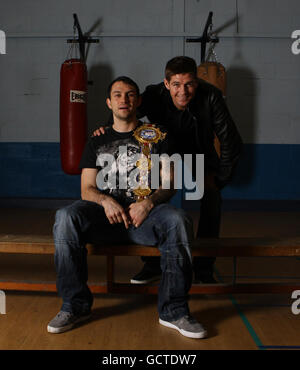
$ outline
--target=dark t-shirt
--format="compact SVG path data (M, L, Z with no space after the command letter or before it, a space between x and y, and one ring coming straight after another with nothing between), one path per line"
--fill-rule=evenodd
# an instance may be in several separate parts
M95 168L98 170L97 179L97 186L100 191L111 196L124 206L126 206L135 201L135 195L133 191L136 184L131 180L139 177L134 175L138 173L136 162L141 152L141 145L133 135L134 131L126 132L117 132L110 126L103 135L90 138L85 147L79 167L82 168ZM151 154L172 154L172 147L167 133L166 138L156 143L152 143ZM166 133L166 130L159 126L155 125L155 127L159 127L161 132ZM138 128L144 123L140 122L137 127ZM149 186L151 189L151 184L149 180Z

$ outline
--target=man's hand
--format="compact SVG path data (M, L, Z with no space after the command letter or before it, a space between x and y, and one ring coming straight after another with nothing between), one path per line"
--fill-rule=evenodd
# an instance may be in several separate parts
M105 134L105 127L101 126L99 128L94 131L93 132L91 136L93 137L96 136L100 136L101 134Z
M124 222L126 229L128 229L130 221L128 216L123 208L115 199L108 195L101 193L98 189L96 183L97 169L91 168L85 168L82 170L81 181L81 195L82 199L94 202L102 206L104 209L106 216L111 224L120 223Z
M111 224L120 223L124 222L126 229L128 229L130 222L130 221L124 209L116 200L109 196L102 200L101 204L103 207L106 215L108 219Z
M132 223L135 227L139 227L147 217L149 213L154 206L153 202L149 199L144 199L143 201L130 204L128 208L128 212L130 219Z

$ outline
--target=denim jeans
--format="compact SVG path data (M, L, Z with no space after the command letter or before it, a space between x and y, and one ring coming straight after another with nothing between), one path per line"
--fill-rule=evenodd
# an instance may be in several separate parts
M204 195L201 201L200 208L200 214L197 234L197 238L218 238L220 233L221 217L221 211L222 199L220 190L216 189L209 189L205 189ZM215 257L209 257L199 256L193 258L193 269L197 277L213 275L214 269ZM160 266L160 257L148 256L144 256L140 258L145 264L145 268L155 274L160 274L161 271Z
M192 261L190 247L193 236L193 226L192 221L184 211L167 204L162 204L154 207L141 225L137 229L132 225L126 230L124 224L110 224L105 214L103 207L93 202L78 200L72 204L57 211L53 230L55 246L55 264L57 275L57 288L59 296L63 298L62 310L79 314L91 311L93 297L87 285L88 280L86 243L109 242L117 243L131 242L150 246L157 245L161 254L161 263L162 275L158 292L158 307L159 317L169 321L176 320L185 315L189 314L188 299L188 294L192 281Z
M203 197L201 201L200 211L200 215L197 234L197 238L218 238L220 234L221 218L221 210L222 202L221 191L218 189L212 189L208 188L210 189L206 189ZM193 262L193 269L200 279L202 276L213 275L214 268L214 264L216 259L215 257L194 257Z

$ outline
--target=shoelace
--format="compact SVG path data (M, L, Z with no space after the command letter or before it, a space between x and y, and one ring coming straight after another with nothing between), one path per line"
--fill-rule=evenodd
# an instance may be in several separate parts
M194 317L187 315L186 315L182 318L185 318L189 323L194 324L198 324L198 322Z
M69 312L59 312L58 315L58 317L65 316L67 318L71 317L73 315Z

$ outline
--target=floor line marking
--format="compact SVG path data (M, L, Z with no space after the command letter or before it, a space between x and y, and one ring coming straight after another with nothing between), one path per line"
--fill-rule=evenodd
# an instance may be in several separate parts
M260 339L250 323L245 315L240 308L235 298L230 294L228 295L232 303L236 309L239 315L256 345L259 350L263 350L265 349ZM217 276L218 279L223 283L222 277L221 276L216 268L215 267L215 272Z
M262 346L259 346L263 349L300 349L300 346L284 345L286 346L282 345L266 345Z

